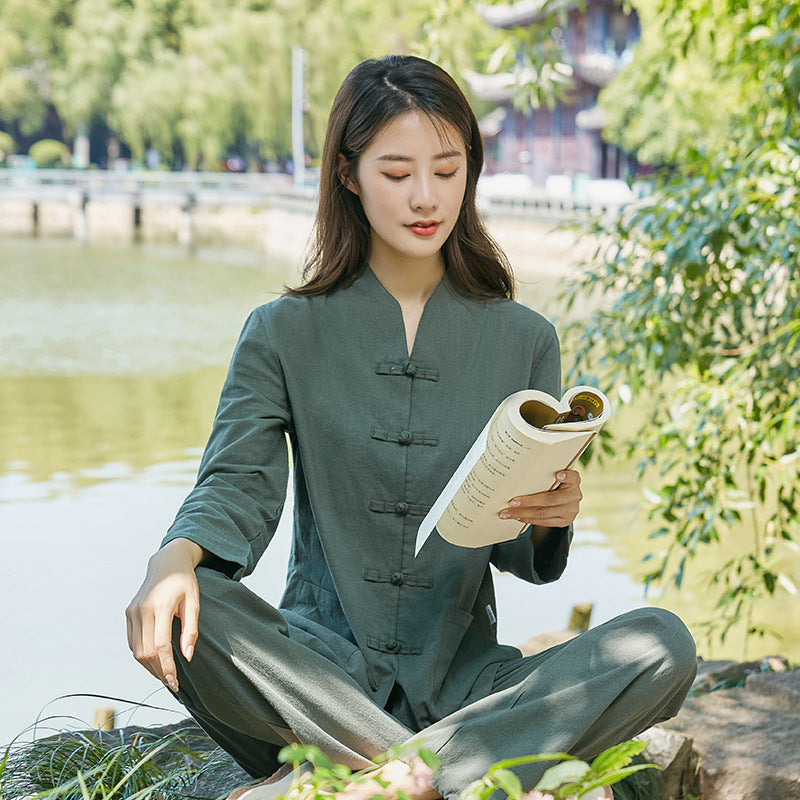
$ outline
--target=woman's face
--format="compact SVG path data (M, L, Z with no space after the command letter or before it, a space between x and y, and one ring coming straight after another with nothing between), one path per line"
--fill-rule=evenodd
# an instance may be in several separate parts
M465 192L467 176L466 147L455 128L445 123L437 128L424 113L410 112L390 121L377 135L360 157L354 180L345 181L348 188L359 196L366 216L371 226L370 261L373 267L378 263L388 265L401 262L427 260L441 264L441 249L456 224Z

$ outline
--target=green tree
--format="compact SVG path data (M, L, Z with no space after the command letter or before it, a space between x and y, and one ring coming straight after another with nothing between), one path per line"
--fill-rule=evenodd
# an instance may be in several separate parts
M54 101L62 119L74 128L88 127L94 118L107 118L111 107L111 93L126 65L126 61L134 55L141 34L132 23L130 9L111 0L77 0L72 23L65 29L62 42L63 57L53 76Z
M605 385L622 387L648 415L629 443L629 452L639 459L639 472L656 484L650 517L656 521L648 580L680 587L695 555L704 548L730 543L733 530L749 529L751 545L728 556L710 578L719 593L719 619L705 621L722 640L733 627L753 636L770 631L762 600L778 592L796 593L800 531L800 439L797 398L800 391L800 196L796 179L800 171L800 5L769 0L756 4L733 0L715 2L660 0L657 14L642 17L657 27L667 56L645 47L636 51L631 70L653 75L664 62L674 70L686 69L701 52L707 56L704 72L720 76L720 85L739 84L735 103L725 102L724 114L714 105L694 117L699 132L693 144L672 150L673 169L658 178L650 196L595 232L603 238L592 267L572 292L592 292L602 297L601 308L582 327L574 346L575 373L592 374ZM651 98L630 98L625 112L631 122L652 112ZM737 134L719 142L717 126ZM643 42L655 34L645 29Z
M62 34L70 21L74 4L73 0L4 0L0 10L0 120L7 125L16 126L23 135L30 135L41 128L52 100L52 73L60 59Z
M0 6L0 120L19 125L29 134L39 129L51 105L67 125L67 138L101 122L130 147L135 158L142 159L148 147L157 147L168 164L213 167L226 152L234 149L252 159L287 157L291 152L291 47L298 44L308 52L306 79L306 150L318 156L332 99L344 75L361 59L391 52L416 52L431 29L431 10L426 0L374 2L370 0L76 0L9 0ZM453 19L460 24L440 26L435 35L435 57L447 66L479 68L491 29L471 7Z
M539 9L541 16L535 24L502 30L490 26L484 18L491 6L508 6L507 0L489 0L479 3L474 0L440 0L432 5L423 29L424 35L421 53L441 64L457 75L469 69L488 74L506 74L514 91L513 105L522 111L546 105L553 108L559 100L567 99L574 87L571 58L565 47L563 36L569 5L557 0L544 0ZM576 7L585 8L585 0L577 0Z
M8 155L14 152L15 142L12 136L4 131L0 131L0 164L4 161Z
M728 63L726 51L737 29L736 22L698 13L693 2L673 7L658 0L639 0L635 5L641 21L641 38L637 45L635 58L601 92L599 101L606 118L604 137L628 152L635 153L642 163L663 164L681 160L690 148L702 143L707 148L721 147L733 134L733 118L742 101L742 87L736 80L732 64Z

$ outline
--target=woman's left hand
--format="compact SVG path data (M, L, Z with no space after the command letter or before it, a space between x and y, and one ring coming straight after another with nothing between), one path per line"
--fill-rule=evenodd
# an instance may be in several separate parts
M555 477L560 482L560 486L554 490L518 496L510 500L507 507L498 512L502 519L514 519L523 523L546 527L564 527L571 524L577 516L583 495L580 488L581 478L576 470L564 470L557 473Z

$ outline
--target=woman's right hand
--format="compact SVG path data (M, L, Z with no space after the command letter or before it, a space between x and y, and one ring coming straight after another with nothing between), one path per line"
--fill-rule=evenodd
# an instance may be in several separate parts
M179 537L169 542L150 558L145 579L126 610L128 644L136 660L173 691L178 691L178 682L171 641L173 620L177 616L181 621L180 649L187 661L191 660L198 635L199 596L195 568L202 560L204 552L200 545Z

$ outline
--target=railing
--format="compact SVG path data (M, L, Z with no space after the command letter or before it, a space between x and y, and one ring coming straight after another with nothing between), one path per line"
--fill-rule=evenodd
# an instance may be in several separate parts
M588 217L602 217L618 214L626 201L604 201L596 199L551 196L547 194L509 197L497 196L485 197L478 193L478 207L486 217L515 217L531 219L576 220Z
M0 170L0 200L17 200L35 203L47 200L62 200L74 205L85 205L89 202L127 202L133 205L177 204L184 208L197 204L220 205L276 205L298 211L312 211L316 203L316 187L295 187L289 176L276 174L134 171L127 172L62 170Z
M311 213L316 205L317 189L313 186L295 187L290 176L279 174L134 171L125 172L90 170L9 170L0 170L0 200L16 200L37 203L48 200L60 200L84 207L88 202L127 202L134 206L172 204L189 209L195 205L230 205L275 206L288 210ZM479 184L478 205L485 216L555 219L565 219L616 214L624 203L620 200L555 196L544 193L507 196L481 193Z

